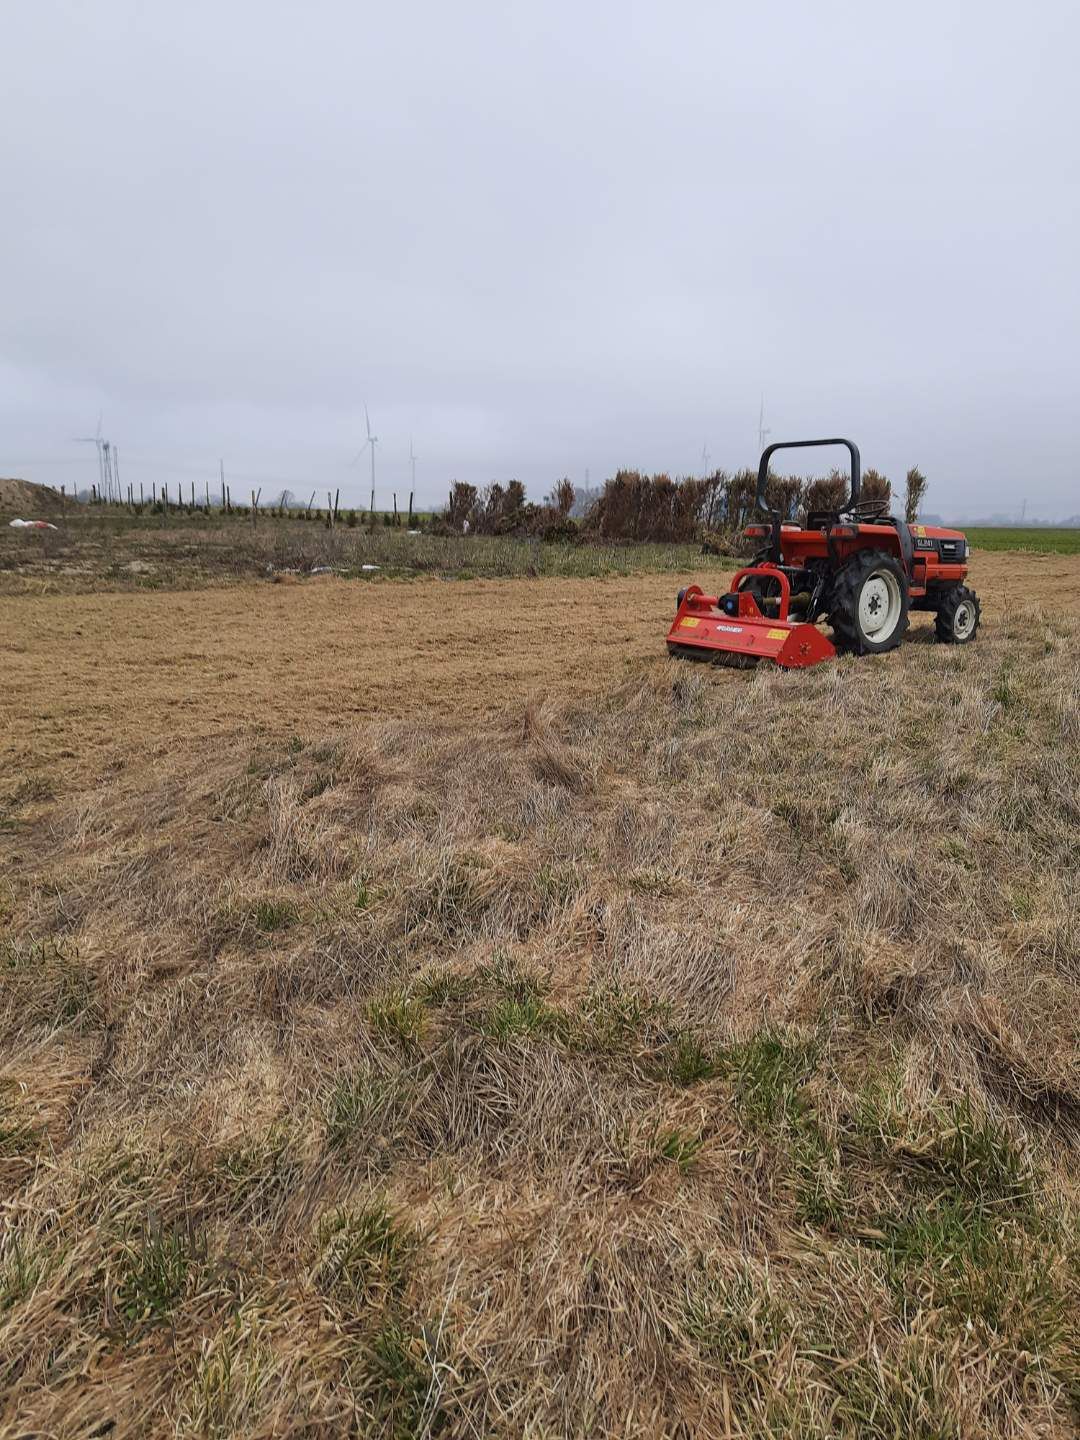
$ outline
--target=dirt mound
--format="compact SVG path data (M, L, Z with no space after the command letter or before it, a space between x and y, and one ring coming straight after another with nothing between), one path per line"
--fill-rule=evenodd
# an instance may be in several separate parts
M16 478L0 478L0 514L11 514L29 518L35 518L47 513L52 513L60 509L62 502L58 491L52 487Z

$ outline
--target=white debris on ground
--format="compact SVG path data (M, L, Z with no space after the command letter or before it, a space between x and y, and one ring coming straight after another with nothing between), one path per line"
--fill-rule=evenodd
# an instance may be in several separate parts
M19 518L14 518L9 523L9 527L13 528L43 530L57 530L58 527L52 523L41 520L27 520Z
M362 571L377 571L381 569L380 565L369 563L365 563L360 566Z

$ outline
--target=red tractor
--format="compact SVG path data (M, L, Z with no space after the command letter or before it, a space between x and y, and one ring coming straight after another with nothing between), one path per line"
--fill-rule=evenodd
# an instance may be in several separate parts
M728 594L710 597L694 584L678 594L678 609L666 641L670 653L698 658L719 658L721 654L772 660L785 667L806 667L844 652L859 654L883 653L897 646L908 628L910 609L935 612L937 639L951 644L973 641L981 618L977 594L963 583L967 575L967 541L959 531L908 523L889 514L887 501L860 501L861 456L855 443L843 438L773 443L761 455L755 502L764 519L745 528L746 536L766 542L748 565L734 575ZM851 457L850 496L836 511L809 512L805 525L784 523L780 513L769 509L766 497L770 458L777 449L845 445ZM816 626L826 618L833 633L832 643Z

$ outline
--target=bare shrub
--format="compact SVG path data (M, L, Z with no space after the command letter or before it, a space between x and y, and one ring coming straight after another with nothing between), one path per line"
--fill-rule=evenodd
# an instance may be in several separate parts
M928 483L926 476L916 467L912 467L907 471L905 483L905 520L910 524L917 522L920 507L926 492Z
M880 502L887 507L891 505L892 495L891 482L882 474L872 467L863 470L861 485L860 502Z

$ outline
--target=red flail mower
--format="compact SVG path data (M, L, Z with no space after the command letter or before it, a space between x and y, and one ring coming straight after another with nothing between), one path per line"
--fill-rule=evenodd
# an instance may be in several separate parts
M764 450L760 462L755 500L764 520L748 526L745 535L765 542L751 563L736 573L726 594L713 597L694 584L679 593L677 613L667 637L669 653L692 658L749 664L765 658L790 669L810 666L842 653L877 654L896 648L908 628L910 609L934 611L938 640L963 644L975 639L981 611L977 594L963 583L967 574L967 541L960 531L907 523L889 514L885 501L860 502L860 457L856 444L843 438L774 443ZM808 513L805 525L789 524L767 506L766 493L770 459L777 449L845 445L851 457L850 496L837 511ZM831 641L817 626L826 619L832 631Z

